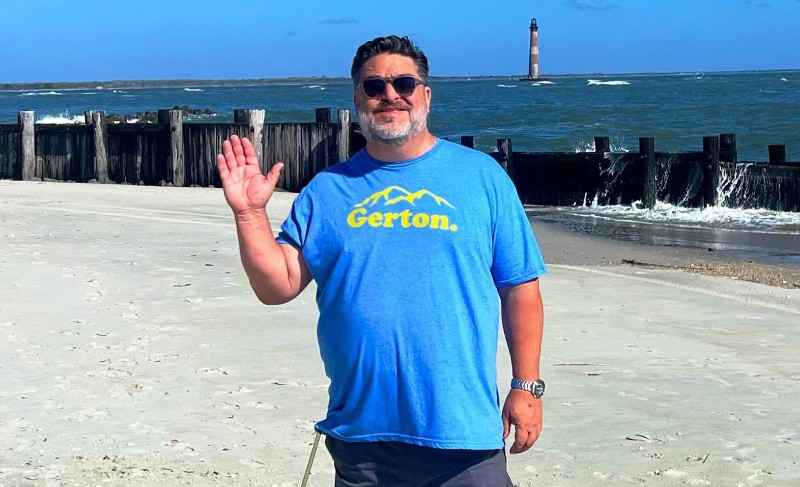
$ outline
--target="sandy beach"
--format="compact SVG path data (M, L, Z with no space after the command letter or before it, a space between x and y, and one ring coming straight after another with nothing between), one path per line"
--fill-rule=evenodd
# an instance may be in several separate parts
M549 263L589 266L625 265L651 269L681 270L687 272L718 276L790 289L800 289L800 265L787 262L775 263L775 259L766 259L762 256L712 251L708 249L671 245L651 245L566 230L563 225L538 220L536 210L529 210L529 217L535 226L540 243ZM800 235L796 237L798 250L800 250Z
M313 442L313 423L325 414L328 385L316 347L314 284L292 303L269 308L256 301L241 268L232 219L220 189L0 181L0 486L185 485L298 486ZM663 251L588 238L533 223L551 272L541 280L547 318L541 371L548 384L543 435L530 452L509 457L510 476L518 486L800 486L800 427L796 405L800 403L800 290L674 269L692 263L685 248ZM334 466L321 446L309 485L332 486ZM295 195L276 192L268 210L274 229L278 229ZM507 392L511 364L502 338L497 355L501 396ZM623 259L651 265L624 265Z

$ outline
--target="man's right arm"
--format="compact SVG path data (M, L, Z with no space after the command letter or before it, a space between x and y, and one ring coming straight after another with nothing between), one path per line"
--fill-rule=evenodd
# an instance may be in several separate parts
M261 302L268 305L284 304L298 296L310 282L312 278L300 250L290 245L277 243L271 227L266 212L262 211L240 213L235 215L241 260L250 283L256 295Z
M217 155L217 166L225 197L234 214L239 242L241 260L252 287L259 300L266 304L283 304L296 297L310 282L311 276L300 251L291 246L277 244L266 213L266 206L276 187L284 164L278 162L267 173L263 174L254 148L249 140L234 135L223 143L223 153Z

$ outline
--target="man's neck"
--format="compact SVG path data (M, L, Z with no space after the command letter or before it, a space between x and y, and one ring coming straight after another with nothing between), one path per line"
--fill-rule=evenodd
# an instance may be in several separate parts
M413 159L421 156L431 149L436 141L436 137L426 130L406 141L403 145L393 145L375 140L368 141L366 148L369 155L374 159L388 163Z

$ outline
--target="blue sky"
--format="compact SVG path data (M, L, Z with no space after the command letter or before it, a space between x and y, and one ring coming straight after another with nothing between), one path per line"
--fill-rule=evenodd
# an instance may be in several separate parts
M540 25L543 73L599 73L800 68L800 0L541 0L492 2L473 0L446 2L408 0L392 1L306 0L302 1L232 0L225 2L202 0L140 0L125 2L102 0L0 0L3 28L0 49L0 82L194 78L251 78L324 75L347 76L355 48L364 41L383 34L397 33L411 36L429 55L432 75L526 74L527 68L528 27L531 16L536 16Z

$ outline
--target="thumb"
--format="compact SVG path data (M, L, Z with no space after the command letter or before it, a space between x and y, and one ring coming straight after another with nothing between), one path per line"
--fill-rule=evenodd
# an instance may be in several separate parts
M508 413L504 410L502 414L503 426L503 439L507 438L510 432L510 421Z
M271 168L265 178L268 183L273 186L273 187L277 185L279 179L283 168L285 163L278 162Z

